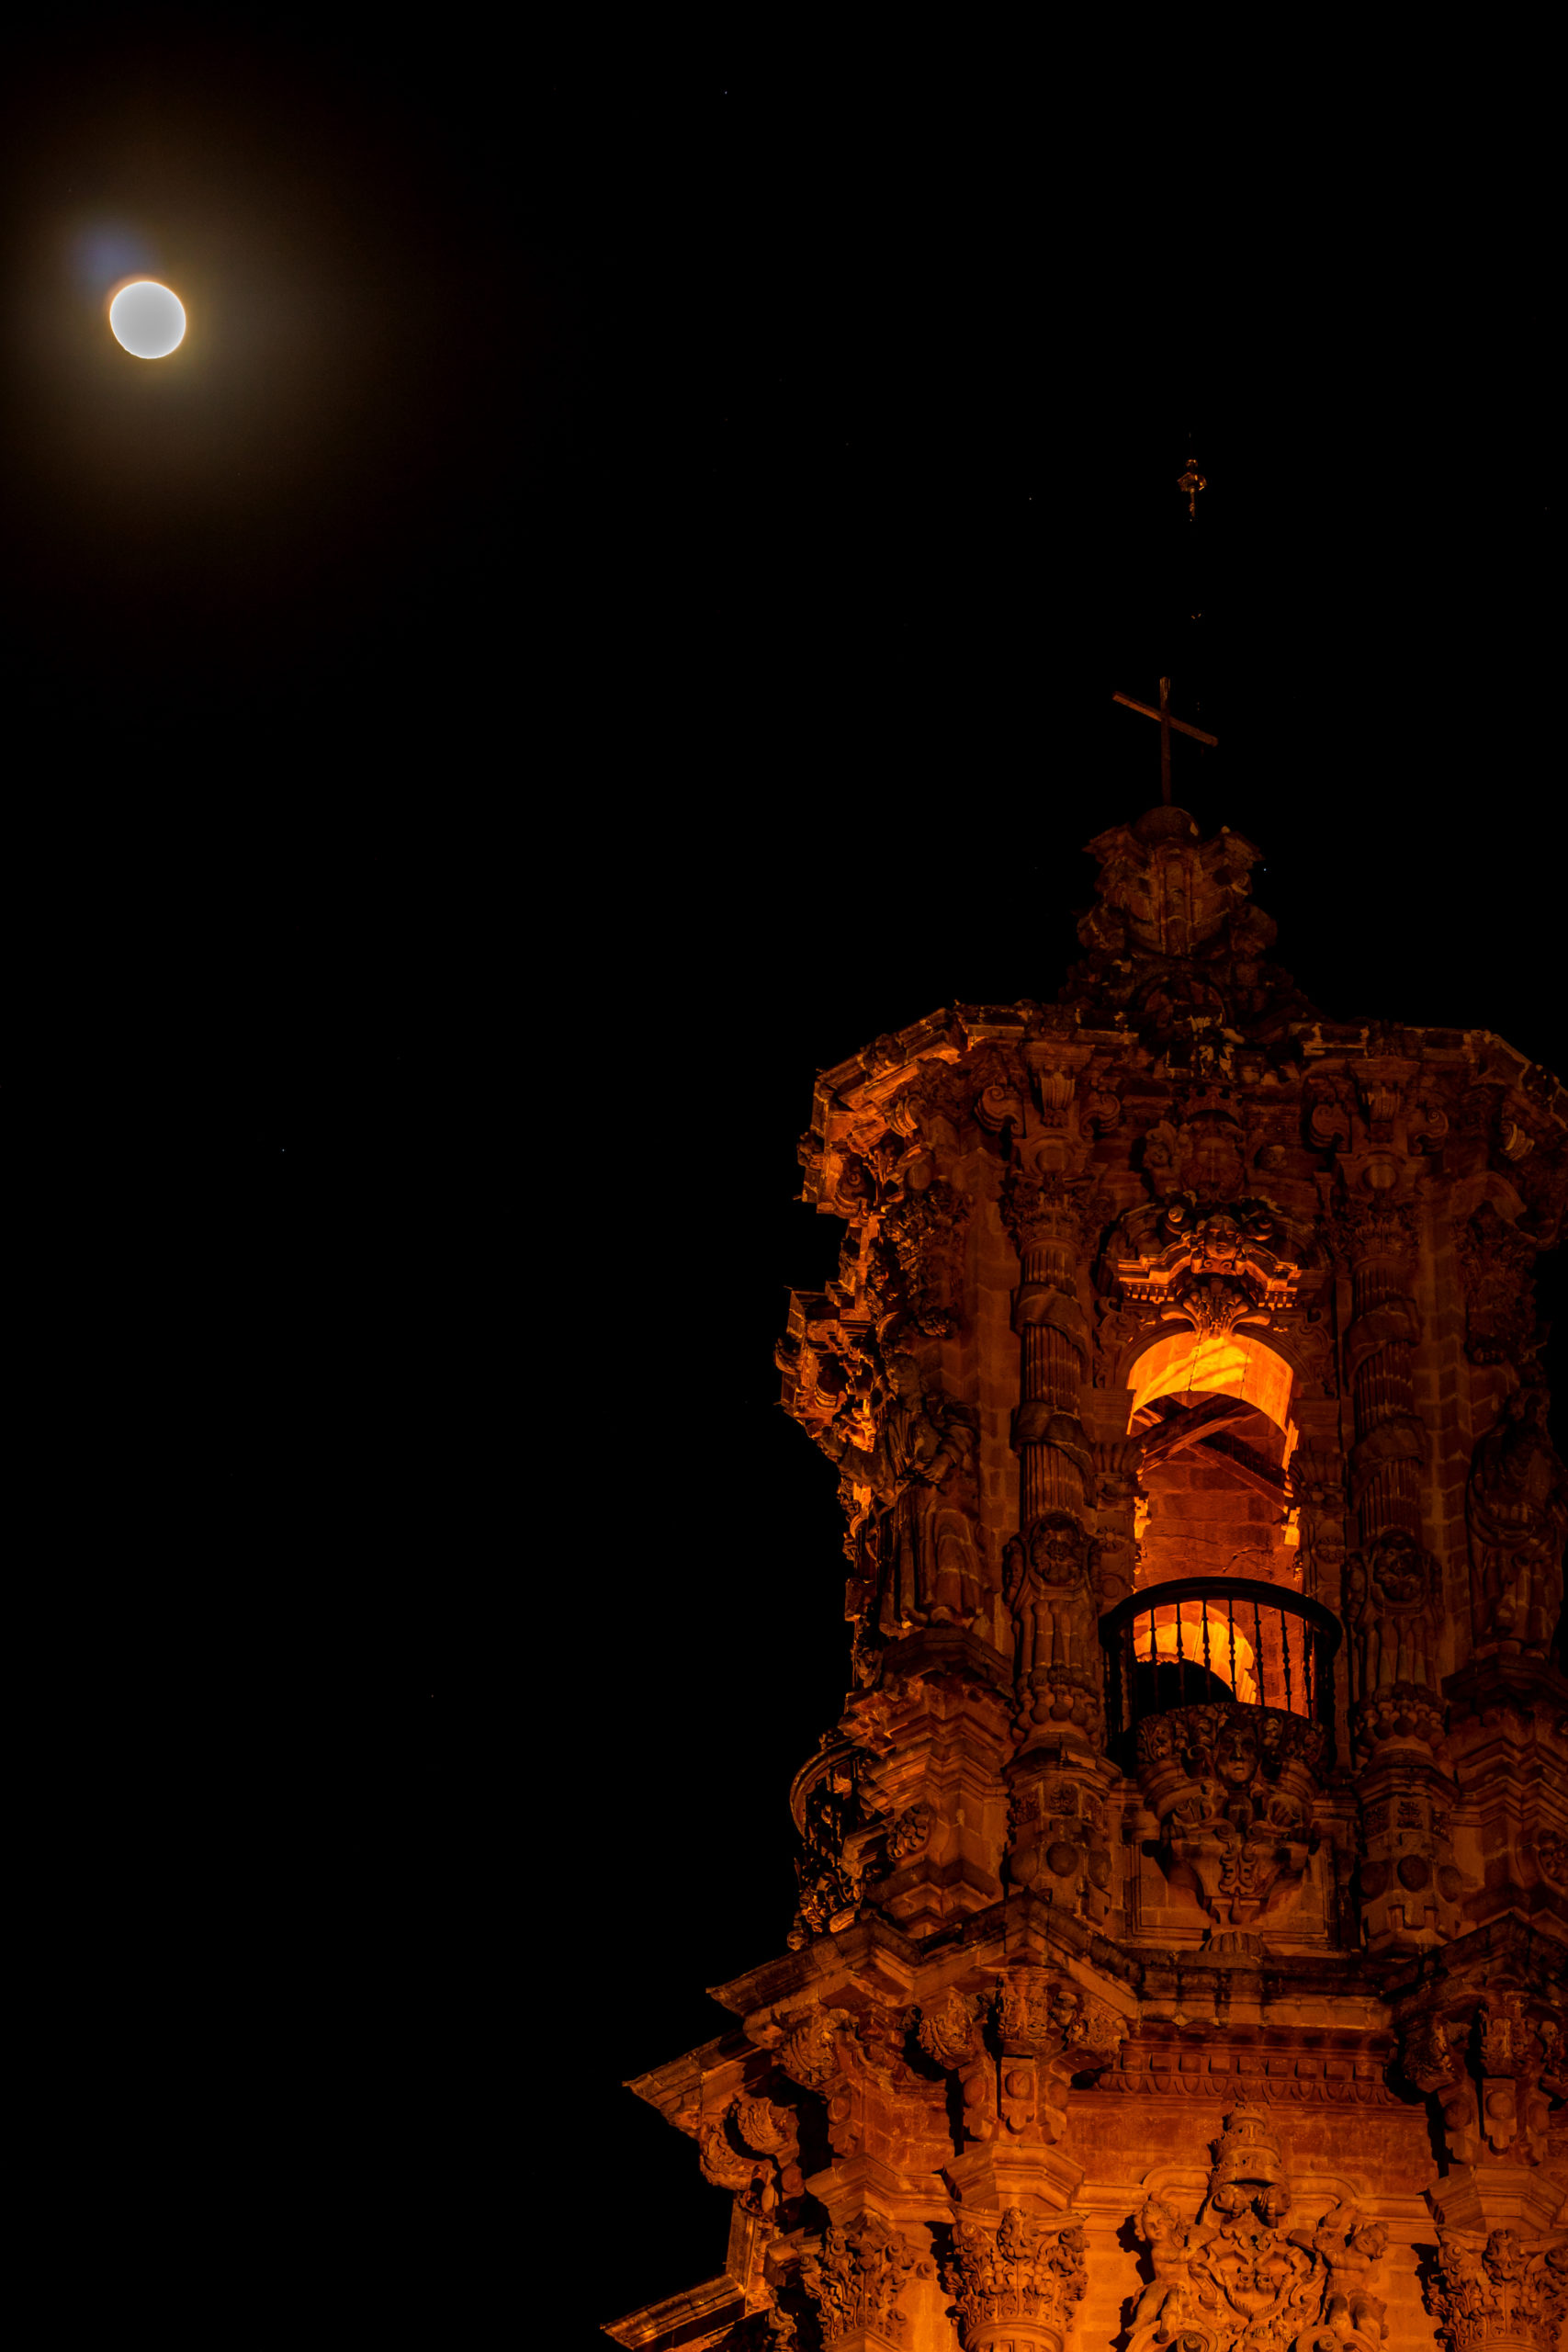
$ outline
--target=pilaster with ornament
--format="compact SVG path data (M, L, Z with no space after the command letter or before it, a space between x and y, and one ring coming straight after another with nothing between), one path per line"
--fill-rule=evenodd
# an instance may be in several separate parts
M1568 1680L1547 1659L1528 1658L1497 1647L1475 1657L1444 1682L1450 1714L1447 1739L1463 1803L1454 1820L1457 1853L1472 1884L1464 1903L1467 1918L1479 1926L1514 1914L1531 1920L1568 1947Z
M987 1643L963 1629L932 1627L887 1648L880 1684L851 1697L840 1728L860 1757L861 1785L874 1815L853 1852L863 1899L918 1937L947 1920L983 1908L999 1896L1008 1798L1004 1770L1012 1751L1010 1691L1005 1666Z
M1465 1880L1454 1853L1450 1825L1459 1792L1448 1772L1438 1649L1443 1610L1442 1564L1425 1546L1422 1497L1428 1434L1416 1408L1415 1362L1423 1327L1415 1295L1419 1226L1416 1189L1427 1171L1425 1159L1410 1151L1415 1065L1371 1059L1355 1073L1359 1103L1337 1162L1346 1194L1334 1223L1334 1239L1352 1281L1351 1316L1344 1344L1344 1374L1352 1395L1355 1435L1350 1455L1350 1497L1361 1540L1343 1566L1343 1610L1349 1637L1351 1733L1362 1834L1357 1885L1361 1941L1374 1954L1444 1940L1460 1930Z
M1001 1193L1002 1216L1019 1258L1021 1278L1013 1299L1013 1325L1021 1339L1021 1400L1013 1420L1012 1442L1021 1462L1020 1526L1004 1549L1004 1598L1011 1623L1020 1743L1065 1738L1089 1752L1103 1747L1103 1691L1097 1633L1096 1540L1089 1524L1097 1501L1096 1468L1081 1414L1092 1342L1080 1289L1080 1272L1099 1212L1085 1165L1090 1143L1081 1128L1075 1080L1091 1048L1056 1037L1026 1046L1027 1083L987 1090L976 1107L981 1123L1002 1136L1009 1159Z

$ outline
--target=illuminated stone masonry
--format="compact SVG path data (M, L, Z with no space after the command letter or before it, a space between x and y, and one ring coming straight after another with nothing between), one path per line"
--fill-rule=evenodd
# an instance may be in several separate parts
M800 1887L776 1956L718 1992L734 2030L631 2086L692 2139L702 2171L735 2200L726 2274L607 2330L643 2352L1557 2352L1568 2323L1568 1700L1561 1623L1568 1474L1551 1444L1530 1277L1568 1199L1568 1093L1490 1034L1325 1022L1269 956L1274 926L1249 900L1250 844L1166 807L1091 843L1101 872L1078 963L1055 1002L943 1010L821 1077L802 1154L807 1198L847 1227L838 1278L793 1300L779 1354L788 1410L835 1468L845 1514L852 1690L793 1787Z

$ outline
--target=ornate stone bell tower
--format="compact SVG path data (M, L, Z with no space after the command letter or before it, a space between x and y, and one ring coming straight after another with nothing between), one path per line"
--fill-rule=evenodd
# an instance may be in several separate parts
M838 1279L794 1300L779 1355L788 1410L835 1467L846 1517L852 1690L793 1786L800 1897L779 1953L719 1992L734 2030L631 2086L686 2134L735 2207L725 2275L608 2329L649 2352L1557 2352L1568 2320L1568 1696L1560 1631L1568 1476L1549 1438L1530 1273L1568 1199L1568 1092L1488 1033L1327 1023L1269 958L1275 926L1249 899L1253 846L1167 805L1089 844L1101 871L1078 962L1055 1002L953 1006L822 1076L803 1151L807 1197L847 1227Z

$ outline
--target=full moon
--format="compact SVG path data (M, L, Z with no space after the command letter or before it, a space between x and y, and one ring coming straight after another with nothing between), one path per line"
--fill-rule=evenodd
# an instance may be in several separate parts
M173 353L184 337L186 323L184 307L172 290L155 281L139 280L124 286L114 298L109 311L109 322L115 337L129 353L145 358L158 358Z

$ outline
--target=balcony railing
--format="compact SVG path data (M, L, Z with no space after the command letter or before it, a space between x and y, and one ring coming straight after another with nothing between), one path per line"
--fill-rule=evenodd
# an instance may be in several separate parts
M1334 1732L1333 1661L1341 1643L1340 1626L1325 1607L1282 1586L1224 1577L1173 1581L1134 1591L1101 1618L1099 1630L1105 1656L1107 1725L1111 1743L1124 1745L1141 1720L1178 1706L1217 1701L1272 1708L1317 1721L1325 1730L1325 1752L1332 1755Z

